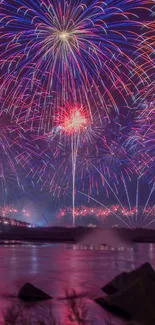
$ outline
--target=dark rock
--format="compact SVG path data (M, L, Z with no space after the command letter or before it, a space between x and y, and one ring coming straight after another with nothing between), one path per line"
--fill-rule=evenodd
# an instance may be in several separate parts
M112 304L112 306L108 303L106 302L105 298L102 297L100 298L95 299L95 302L103 308L108 311L116 315L117 316L122 318L126 320L130 320L131 318L131 317L128 312L125 311L121 308L117 306L113 306Z
M131 285L131 283L135 281L140 277L146 276L150 277L155 280L155 272L151 265L149 263L145 263L143 264L138 268L128 273L128 284Z
M107 309L116 314L121 316L122 312L130 316L134 320L146 325L155 325L155 310L154 306L155 300L155 283L152 279L145 275L145 276L139 278L129 287L123 290L121 290L117 293L113 295L109 296L104 299L106 308ZM123 313L122 316L123 318Z
M115 277L112 281L105 285L102 289L106 294L111 295L115 293L119 290L123 288L127 281L127 274L128 276L127 272L124 272Z
M51 297L47 294L45 293L41 290L37 288L31 284L30 283L26 283L20 290L18 295L18 299L19 298L25 301L32 301L47 300L53 298Z
M124 272L115 277L112 281L105 285L102 289L106 294L110 295L115 293L129 286L140 277L147 275L149 277L150 277L155 280L155 273L152 267L149 263L145 263L138 268L133 271L129 272L130 273Z

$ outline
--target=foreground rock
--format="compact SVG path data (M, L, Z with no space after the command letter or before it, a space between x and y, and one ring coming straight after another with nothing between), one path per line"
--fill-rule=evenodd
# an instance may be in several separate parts
M101 297L94 300L98 305L99 305L106 310L107 310L117 316L129 321L130 319L131 321L131 315L126 311L121 308L120 308L117 306L112 305L112 306L107 302L105 298Z
M18 295L18 299L19 298L25 301L34 301L47 300L53 298L51 297L47 294L43 292L43 291L29 283L26 283L20 290Z
M114 294L124 287L126 286L127 280L127 272L123 272L117 276L111 281L102 288L102 292L103 290L106 294L110 295Z
M99 298L95 300L97 304L111 312L115 314L124 318L140 322L141 324L148 325L155 325L155 310L154 306L155 298L155 273L152 267L149 263L146 263L130 273L124 272L119 275L106 285L102 290L110 296L103 298Z
M115 277L112 281L105 285L102 289L106 294L110 295L115 293L119 291L120 290L122 290L127 287L133 285L131 284L139 278L145 276L149 277L155 280L155 273L152 267L149 263L146 263L144 264L135 270L128 273L126 272L124 272Z
M155 282L150 278L146 276L142 276L144 277L139 278L129 287L113 295L106 297L104 301L105 305L102 307L107 307L108 310L123 317L125 315L130 316L130 318L139 322L146 325L155 325L155 309L154 305L155 301Z

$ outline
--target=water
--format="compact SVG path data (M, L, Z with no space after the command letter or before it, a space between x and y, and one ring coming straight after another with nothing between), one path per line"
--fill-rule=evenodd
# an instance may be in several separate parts
M60 316L62 309L62 303L59 299L65 297L65 290L73 288L80 294L92 298L103 295L103 292L99 289L117 274L124 270L129 271L147 261L155 268L155 244L139 244L129 249L120 248L119 250L111 249L107 249L99 247L69 246L61 245L41 245L14 243L5 242L5 244L0 246L0 305L1 313L10 303L18 301L13 297L17 295L19 288L26 282L30 282L37 286L55 298L52 303L56 314ZM95 324L103 324L103 317L109 319L110 315L89 299L87 299L90 311L95 317ZM118 323L115 319L112 324Z

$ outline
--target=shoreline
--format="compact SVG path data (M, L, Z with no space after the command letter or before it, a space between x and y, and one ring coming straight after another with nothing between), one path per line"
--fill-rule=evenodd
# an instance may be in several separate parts
M135 243L155 243L155 230L149 229L136 229L114 228L109 229L99 228L90 228L84 227L68 228L64 227L34 228L24 228L11 226L5 225L7 226L0 227L0 246L2 241L23 241L27 242L54 243L64 243L92 245L103 245L120 246L124 245L126 246L131 245Z

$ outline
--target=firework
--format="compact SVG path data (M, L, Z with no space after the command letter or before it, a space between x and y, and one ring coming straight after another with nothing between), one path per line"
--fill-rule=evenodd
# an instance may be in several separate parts
M0 215L3 217L15 218L17 215L18 211L17 207L14 207L14 205L3 205L5 206L1 206L0 209Z
M26 218L26 221L29 221L27 220L30 216L30 213L26 210L24 209L22 210L18 207L11 204L7 205L6 204L2 206L0 206L0 223L3 224L8 224L14 226L31 227L33 227L33 225L27 222L21 221L22 220Z
M29 165L29 169L31 165L32 154L35 154L35 146L33 145L29 134L29 139L28 136L27 129L20 125L20 122L18 125L17 119L12 119L10 115L6 112L2 112L0 116L0 149L1 153L0 158L0 178L1 194L4 193L4 203L11 189L16 187L23 190L24 173Z
M0 215L3 217L12 218L16 218L19 216L17 215L22 215L24 217L30 217L30 213L25 209L21 209L20 207L15 206L12 204L7 205L5 204L4 206L0 206Z
M142 224L146 226L153 220L154 210L152 200L154 192L155 143L154 74L153 54L154 48L154 22L151 21L154 8L151 0L112 1L86 0L73 0L17 1L5 0L0 2L0 21L2 48L0 56L1 73L0 97L1 101L0 120L0 179L1 189L5 196L5 202L10 188L23 190L38 189L50 192L50 196L60 201L61 197L69 199L65 205L70 205L70 197L72 197L72 209L70 209L74 225L76 217L86 216L85 209L90 215L94 215L99 219L115 216L127 226ZM83 206L78 210L77 205L85 204L84 199L97 205L101 201L101 209L94 207L95 213ZM147 188L146 198L141 204L140 195L143 183Z
M51 122L49 125L50 132L44 132L45 128L39 129L39 133L35 135L34 141L40 151L40 155L34 159L34 163L27 176L36 179L36 184L40 183L42 190L48 187L53 196L55 196L56 192L59 197L59 192L65 190L67 193L67 189L71 187L71 178L74 185L75 183L75 171L79 173L80 169L83 174L84 168L83 163L86 162L87 158L83 153L89 153L90 147L95 144L100 137L102 132L102 128L105 123L106 126L106 118L103 118L103 122L101 125L101 122L95 113L92 120L89 113L89 109L76 103L76 105L67 103L63 107L59 108L59 112L60 113L51 118ZM75 196L75 184L73 192Z
M152 174L154 157L153 151L154 137L154 109L152 103L151 106L146 104L135 110L131 110L130 114L111 114L108 119L104 117L101 119L98 115L90 116L88 108L77 103L75 104L66 103L64 106L59 108L59 113L52 116L50 123L48 127L50 131L45 133L40 129L36 128L34 140L39 152L38 157L34 156L31 168L27 176L33 179L36 184L40 186L41 190L49 190L51 196L60 199L64 202L66 197L69 203L71 195L75 206L74 221L76 217L76 209L75 198L80 203L82 199L86 198L90 202L103 201L100 194L105 192L104 199L104 205L109 206L108 200L116 201L120 207L118 216L122 218L121 211L127 211L123 220L130 226L136 225L141 218L142 208L143 205L138 203L139 183L136 179L148 184L148 173L152 161ZM132 186L136 191L135 195L136 201L132 197ZM128 210L133 211L138 211L130 214ZM125 199L128 203L123 203ZM43 126L42 130L46 129Z
M72 191L73 213L73 225L75 225L75 197L76 165L78 152L79 144L82 140L82 137L84 140L89 137L89 132L90 132L89 128L90 124L90 117L87 110L82 106L80 106L78 104L71 106L72 105L67 105L62 109L60 111L58 116L58 120L56 120L57 125L55 131L56 129L56 134L58 133L60 137L64 135L65 135L65 139L69 137L71 154L72 168ZM68 143L68 138L67 141Z
M3 192L7 195L8 190L8 186L9 182L11 187L14 182L14 181L20 186L18 174L17 169L16 160L15 156L16 156L15 150L17 141L17 129L16 124L8 122L8 117L5 113L1 114L0 133L0 146L1 150L0 165L0 180L2 192Z
M21 0L13 3L9 0L5 0L0 3L2 36L3 50L0 59L2 70L1 92L4 99L3 109L7 104L12 113L22 108L23 102L28 109L27 114L37 105L42 106L42 111L46 116L47 104L47 98L53 99L53 111L62 105L62 102L71 101L78 102L89 107L91 101L98 112L104 111L107 115L110 107L117 109L116 92L122 97L123 101L127 104L127 98L133 94L133 87L138 90L137 85L144 84L148 82L147 69L153 66L150 36L148 30L153 30L152 25L143 20L144 15L148 20L150 19L152 0L136 0L126 1L122 0L105 3L98 0L86 1L84 3L80 0L67 1L61 0L57 2L53 0L47 1L27 1Z
M143 175L148 177L149 173L153 175L154 174L155 160L155 143L154 139L155 131L155 115L154 102L149 102L145 101L139 104L136 111L135 117L133 120L133 124L130 132L128 136L126 141L126 145L128 149L131 156L132 160L137 166L138 173L142 176ZM152 182L154 181L154 177L152 177Z
M90 199L94 201L99 205L87 206L81 206L75 208L75 219L77 224L81 223L82 224L89 223L93 221L96 225L102 226L106 226L106 220L111 218L113 224L116 219L120 226L124 226L129 228L142 227L147 228L155 222L155 204L148 205L155 190L155 183L150 190L146 200L145 205L141 205L139 201L140 201L139 194L140 194L139 187L139 180L137 180L138 188L138 197L136 192L135 205L125 205L121 204L121 205L117 204L111 205L104 205L98 201L92 198ZM69 223L73 212L71 207L66 208L61 208L56 217L60 220L66 219ZM132 196L131 200L133 200L133 192ZM128 190L129 192L129 187Z
M90 202L94 202L103 206L103 199L100 203L93 195L93 190L94 184L97 184L98 196L100 191L106 190L107 195L111 201L111 196L118 204L119 208L112 209L105 198L103 216L114 216L129 227L147 226L154 222L154 209L153 202L149 205L154 193L155 188L153 179L149 187L148 180L148 174L145 180L144 176L150 171L149 163L154 161L154 110L154 106L145 104L141 110L134 111L129 119L121 115L114 118L112 114L111 122L104 126L96 142L93 143L93 150L91 144L83 150L78 149L78 153L76 159L76 195L86 197ZM83 209L82 212L78 213L78 209L76 206L75 211L75 218L81 216L88 216L92 208ZM143 198L143 184L148 189L142 202L140 196L141 190ZM80 169L82 164L83 175L81 178L77 177ZM86 189L81 189L82 177L86 185ZM73 212L71 208L65 214L63 210L64 216ZM98 211L94 209L94 217L99 216ZM89 169L90 179L86 176ZM87 195L86 190L88 191L89 186L92 187Z

